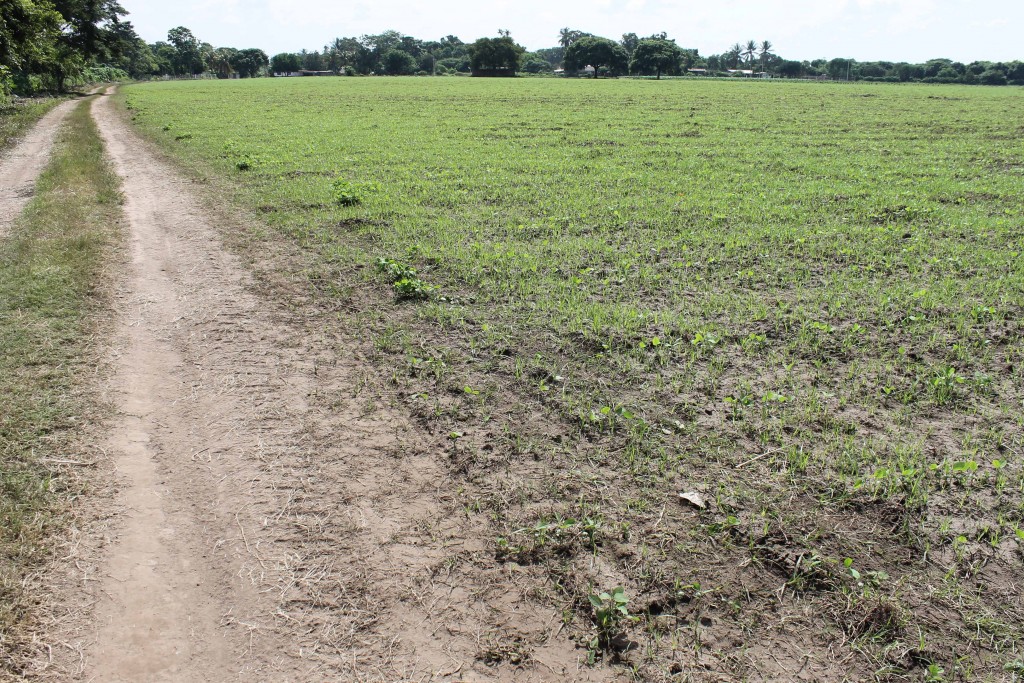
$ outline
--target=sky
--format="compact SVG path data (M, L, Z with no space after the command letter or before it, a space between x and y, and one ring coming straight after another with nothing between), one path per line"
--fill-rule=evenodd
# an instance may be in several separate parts
M258 47L270 54L318 49L335 38L382 32L391 29L426 40L454 34L467 42L508 29L516 41L532 50L556 45L559 29L567 27L617 39L629 31L642 36L665 31L683 47L698 49L702 55L723 53L735 42L770 40L775 54L790 59L849 57L862 61L882 60L920 62L940 56L963 62L1024 60L1024 0L789 0L785 2L760 0L495 0L473 3L439 0L144 0L120 0L140 36L149 42L166 39L168 28L185 25L203 42L235 48Z

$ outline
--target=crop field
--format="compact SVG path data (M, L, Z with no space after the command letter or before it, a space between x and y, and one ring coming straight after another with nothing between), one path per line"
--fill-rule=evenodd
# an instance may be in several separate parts
M319 305L366 338L377 376L447 452L448 486L483 536L463 564L504 568L529 588L529 599L557 610L585 660L607 663L640 680L1005 680L1024 671L1024 89L745 82L337 78L160 83L126 87L120 96L138 128L251 217L254 238L293 241L309 258L302 276ZM496 666L528 666L531 643L508 634L480 656Z

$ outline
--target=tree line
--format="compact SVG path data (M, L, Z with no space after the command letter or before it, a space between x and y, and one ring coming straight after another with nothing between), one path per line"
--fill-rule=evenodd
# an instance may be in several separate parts
M396 31L337 38L317 49L277 54L269 58L260 48L213 47L182 26L169 30L166 41L146 43L136 33L117 0L0 0L0 85L5 93L28 94L42 90L62 91L70 84L85 80L145 79L155 77L191 77L244 78L301 72L330 72L349 75L550 74L600 76L748 76L903 82L911 81L997 85L1024 85L1024 62L972 62L966 64L947 59L935 59L919 64L903 62L861 62L851 59L788 60L776 53L770 40L737 42L719 54L703 56L696 49L683 47L663 32L648 36L626 33L616 40L569 28L560 29L554 46L530 52L514 41L508 30L468 43L451 34L438 40L422 40Z
M437 41L425 41L394 31L356 37L338 38L317 50L278 54L271 58L269 72L328 71L360 75L432 75L467 74L483 66L511 68L520 73L586 75L594 77L631 75L660 77L693 74L741 77L755 75L772 77L899 82L922 82L1000 85L1024 85L1024 62L973 61L968 64L942 58L920 63L884 61L863 62L848 58L789 60L776 53L770 40L737 42L720 53L702 56L697 49L683 47L664 32L642 37L630 32L615 40L568 28L559 30L556 46L530 51L515 43L507 31L499 31L499 36L467 43L452 34Z
M226 47L216 48L197 39L188 28L179 27L169 30L167 40L149 44L139 37L131 23L123 19L128 13L116 0L0 0L0 95L18 94L27 95L45 91L61 92L78 83L149 78L166 75L181 76L207 74L223 77L253 77L266 75L270 59L258 48L237 49Z

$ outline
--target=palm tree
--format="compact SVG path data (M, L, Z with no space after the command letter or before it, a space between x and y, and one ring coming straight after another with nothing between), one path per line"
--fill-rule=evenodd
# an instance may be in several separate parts
M567 27L561 29L559 33L559 43L562 47L567 49L574 39L575 31Z
M743 53L743 47L738 43L734 43L727 53L728 56L733 68L737 68L739 65L739 61L740 57Z
M748 66L752 65L754 56L758 48L756 42L753 40L749 40L743 53L747 58L747 62Z
M766 71L766 60L770 55L770 51L773 46L771 42L766 40L761 43L760 49L760 57L761 61L762 71Z

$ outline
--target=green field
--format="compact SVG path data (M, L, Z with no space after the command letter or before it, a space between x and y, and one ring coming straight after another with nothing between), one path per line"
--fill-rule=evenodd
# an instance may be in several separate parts
M377 364L411 412L450 443L451 474L470 514L487 521L489 561L519 566L537 583L536 598L559 608L582 646L651 680L669 676L674 662L696 663L729 677L824 680L1000 680L1024 669L1024 606L1020 592L1024 536L1024 89L754 82L420 79L352 78L160 83L129 87L122 96L137 126L253 216L254 234L284 236L308 251L314 265L303 275L320 302L372 340ZM623 584L631 616L602 629L587 598ZM683 491L703 494L706 510L679 501ZM642 647L626 653L613 642L619 631Z

